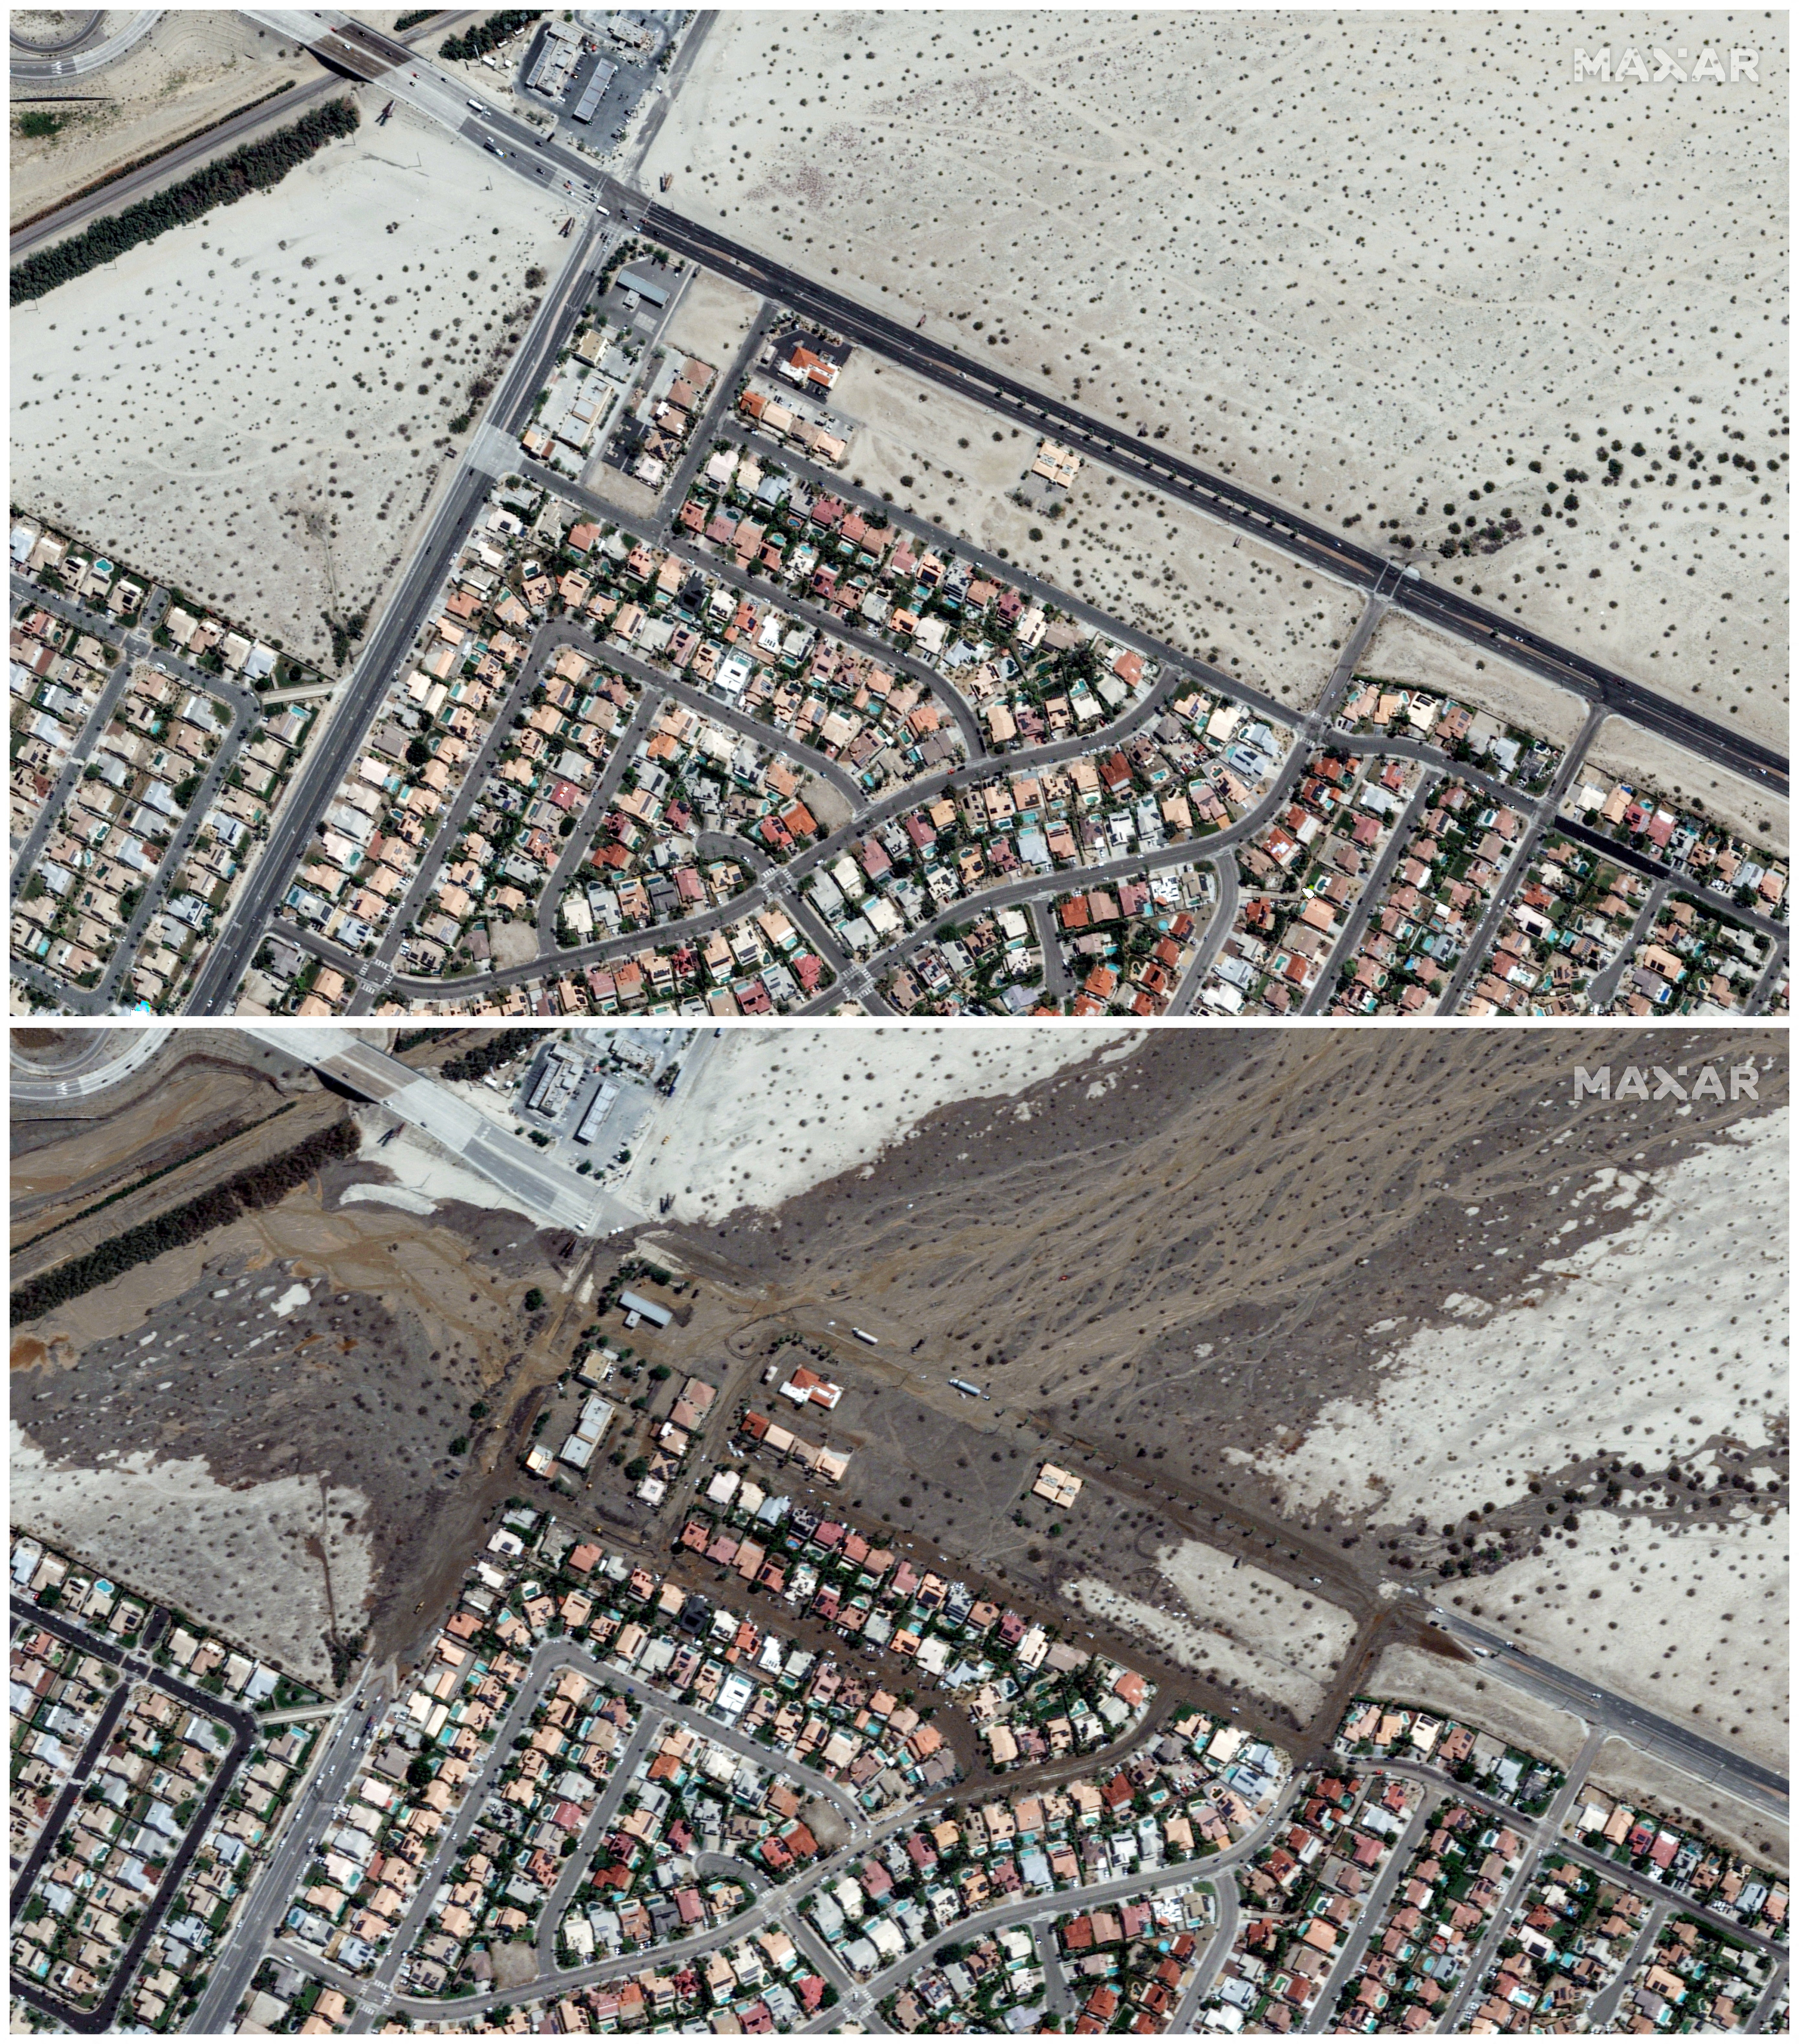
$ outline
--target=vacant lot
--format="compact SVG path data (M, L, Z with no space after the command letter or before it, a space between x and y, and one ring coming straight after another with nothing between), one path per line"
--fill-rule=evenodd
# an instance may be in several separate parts
M1781 17L1618 16L1604 25L1611 46L1755 47L1758 83L1575 84L1573 48L1602 31L1565 13L1414 15L1026 12L859 12L722 15L645 162L646 182L672 173L673 205L892 313L1204 464L1376 544L1412 537L1411 559L1582 651L1783 745L1786 678L1786 30ZM1499 510L1517 518L1520 535L1494 555L1440 555Z
M379 129L367 104L358 135L332 144L272 190L223 206L13 313L13 497L315 661L330 655L326 615L347 620L370 605L401 559L412 524L455 451L446 425L466 405L470 384L508 352L539 295L527 271L553 275L567 254L550 205L435 125L401 110Z

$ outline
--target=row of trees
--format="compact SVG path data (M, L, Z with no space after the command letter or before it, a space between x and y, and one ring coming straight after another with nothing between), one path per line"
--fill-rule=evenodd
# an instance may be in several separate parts
M548 1031L502 1031L469 1051L445 1061L440 1069L443 1078L454 1081L477 1081L503 1066L524 1052L532 1051Z
M40 1274L11 1293L10 1309L14 1324L28 1322L170 1250L183 1247L249 1212L276 1204L328 1162L355 1155L361 1139L355 1123L346 1119L313 1135L293 1148L244 1169L205 1193L102 1243L88 1252Z
M79 235L29 256L10 272L10 300L14 305L41 297L60 284L119 258L132 248L257 190L272 187L332 140L353 134L359 125L359 112L349 99L330 100L287 126L246 144L170 187L94 222Z
M462 36L449 36L440 46L439 58L454 60L473 60L497 48L520 29L541 18L543 10L516 10L500 12L490 16Z

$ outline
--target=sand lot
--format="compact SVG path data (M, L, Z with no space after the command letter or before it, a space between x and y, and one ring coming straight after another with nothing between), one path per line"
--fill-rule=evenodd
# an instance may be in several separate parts
M1159 1573L1192 1616L1124 1595L1105 1582L1084 1578L1068 1583L1065 1591L1091 1613L1133 1628L1163 1646L1178 1663L1197 1669L1208 1668L1289 1708L1302 1722L1314 1715L1323 1702L1330 1678L1356 1631L1349 1614L1250 1564L1233 1569L1230 1556L1195 1540L1184 1540L1158 1556Z
M1686 801L1741 835L1747 843L1784 855L1791 843L1789 805L1745 780L1704 761L1623 718L1610 717L1600 727L1586 759L1592 774L1610 773L1636 786L1644 785Z
M323 1645L332 1602L347 1634L359 1629L370 1581L370 1540L348 1524L362 1519L369 1501L359 1493L301 1474L234 1489L217 1483L204 1458L158 1462L149 1450L111 1458L101 1470L53 1466L14 1420L9 1454L13 1520L151 1596L167 1600L311 1682L330 1685L330 1662ZM329 1562L330 1596L327 1598L320 1538Z
M647 1213L671 1193L673 1220L713 1220L741 1205L770 1208L860 1163L872 1178L874 1159L935 1109L956 1101L1015 1093L1053 1072L1096 1055L1128 1055L1136 1043L1130 1032L900 1028L873 1030L732 1031L713 1051L692 1091L662 1108L640 1135L638 1165L619 1191Z
M861 482L1080 597L1267 692L1304 704L1319 693L1360 606L1351 590L1178 504L1140 488L1090 463L1084 465L1060 519L1024 508L1010 498L1035 455L1038 440L976 406L858 351L832 390L833 409L862 421L851 438L846 466Z
M1271 495L1375 542L1411 536L1415 560L1552 635L1774 743L1785 742L1786 29L1780 17L1525 15L1366 13L972 12L939 16L859 11L722 15L645 161L643 183L672 174L672 205L935 333ZM1754 47L1756 80L1575 83L1574 45L1606 37L1614 48ZM1493 556L1439 557L1471 500L1518 516L1523 535Z
M1476 703L1497 716L1566 747L1578 736L1588 709L1584 701L1504 660L1477 653L1472 646L1393 610L1387 612L1365 651L1357 671L1409 686L1440 692L1458 701ZM1694 755L1679 755L1696 771L1703 765Z
M379 129L368 105L358 135L329 146L278 185L168 234L13 313L13 497L144 569L171 579L309 659L329 659L324 613L346 617L370 603L400 559L410 526L449 455L440 443L473 378L538 297L523 281L533 263L554 276L566 254L553 207L432 124L400 110Z
M752 293L709 271L696 271L681 294L671 321L667 337L669 345L707 363L722 376L753 325L761 302Z
M101 71L72 78L61 85L32 83L30 103L67 116L67 123L52 137L27 140L17 131L21 102L15 102L10 150L10 218L13 224L47 211L87 186L260 98L287 81L297 86L316 80L320 68L311 58L295 54L295 44L259 29L233 11L209 10L167 10L144 39ZM130 19L128 10L114 12L106 28L114 33Z

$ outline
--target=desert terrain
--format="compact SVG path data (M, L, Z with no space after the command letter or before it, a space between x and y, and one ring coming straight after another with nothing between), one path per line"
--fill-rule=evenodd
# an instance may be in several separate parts
M811 1032L735 1032L715 1047L690 1086L658 1112L639 1144L638 1161L621 1190L648 1213L669 1194L675 1220L716 1219L741 1208L773 1206L853 1166L872 1178L878 1156L906 1139L928 1114L958 1100L1015 1094L1049 1074L1095 1058L1105 1066L1130 1056L1142 1039L1124 1028L1103 1027L1065 1036L1022 1026L941 1030L829 1028Z
M990 1441L1045 1441L1091 1481L1053 1546L1040 1527L995 1523L986 1551L1045 1589L1103 1576L1117 1596L1171 1605L1164 1557L1220 1518L1308 1558L1329 1602L1366 1620L1378 1585L1415 1581L1651 1705L1667 1685L1671 1630L1636 1621L1679 1612L1682 1714L1765 1758L1784 1750L1786 1507L1784 1057L1775 1035L1570 1032L1417 1043L1354 1032L1276 1043L1265 1031L1159 1035L1098 1084L1080 1066L1006 1101L943 1108L879 1166L692 1238L770 1281L794 1324L830 1340L848 1381L879 1370L933 1414L910 1474L939 1485L938 1515L976 1508L944 1427L965 1437L976 1467ZM1758 1104L1573 1102L1575 1064L1694 1066L1708 1053L1758 1066ZM876 1332L895 1358L863 1363L843 1320ZM993 1403L969 1408L948 1386L958 1372L991 1389ZM847 1398L838 1416L853 1438L864 1424Z
M431 1199L408 1193L371 1128L365 1156L328 1166L300 1190L13 1327L12 1339L13 1513L96 1564L247 1639L309 1681L329 1678L330 1649L398 1621L397 1583L439 1565L444 1543L466 1545L481 1516L501 1435L472 1423L472 1404L505 1412L536 1371L539 1346L559 1328L575 1246L495 1205L491 1186L439 1158ZM177 1032L151 1062L114 1091L13 1116L16 1231L44 1238L33 1262L82 1251L345 1115L347 1103L295 1066L238 1036ZM88 1216L93 1201L123 1189L128 1196ZM547 1309L524 1306L533 1286L554 1297Z
M1778 16L1482 14L1349 13L970 12L938 17L865 11L720 16L645 159L643 183L672 176L672 206L1104 416L1443 577L1549 635L1778 747L1786 742L1786 26ZM1575 44L1754 49L1757 77L1655 84L1574 79ZM1498 551L1441 555L1498 513L1517 521Z
M273 188L213 211L13 311L13 498L331 670L327 614L346 620L367 609L401 560L414 521L455 455L447 422L464 409L470 382L509 355L544 286L567 257L554 206L424 118L401 107L383 128L366 102L358 134L332 144Z
M288 1656L367 1631L379 1654L405 1652L496 1504L524 1493L666 1554L689 1492L644 1507L609 1460L559 1495L517 1462L577 1343L602 1335L660 1366L609 1450L640 1449L692 1370L719 1388L719 1414L773 1400L764 1371L805 1354L843 1389L815 1427L853 1458L842 1486L816 1493L790 1470L778 1483L1149 1668L1157 1682L1306 1747L1380 1667L1442 1708L1492 1690L1498 1723L1560 1752L1567 1725L1443 1642L1427 1600L1452 1604L1590 1678L1777 1765L1786 1721L1786 1049L1778 1031L1283 1032L854 1031L711 1033L639 1142L644 1165L624 1190L653 1220L623 1251L535 1232L413 1141L382 1143L379 1110L356 1110L363 1147L289 1196L14 1331L15 1485L29 1518L118 1572L116 1477L144 1496L143 1587L190 1597L195 1527L233 1533L232 1593ZM36 1139L29 1113L14 1117L15 1151L63 1201L174 1139L124 1087L115 1157L103 1115ZM1575 1069L1605 1062L1753 1076L1753 1097L1576 1101ZM676 1321L627 1333L593 1303L624 1255L643 1254ZM190 1036L221 1070L222 1112L189 1094L188 1120L215 1130L242 1111L228 1032ZM1032 1494L1045 1459L1083 1479L1072 1503ZM322 1498L335 1542L313 1555L305 1504ZM728 1419L703 1443L700 1468L723 1452ZM351 1111L291 1073L301 1096Z
M858 420L846 459L857 482L1090 604L1266 692L1304 708L1320 694L1360 608L1360 595L1249 537L1088 462L1084 465L1060 516L1026 509L1011 496L1029 471L1038 441L969 402L858 351L832 390L833 410Z

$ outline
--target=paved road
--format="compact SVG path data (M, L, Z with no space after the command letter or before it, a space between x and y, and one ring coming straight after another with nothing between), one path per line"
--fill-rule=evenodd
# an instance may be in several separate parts
M1783 937L1774 947L1766 966L1745 1007L1746 1014L1759 1015L1766 1011L1774 998L1788 956L1789 947L1787 940Z
M318 1070L410 1124L497 1185L542 1226L593 1235L636 1226L645 1218L596 1184L513 1134L440 1084L346 1030L315 1024L247 1027L245 1032L268 1047Z
M93 40L104 17L100 15L79 35L56 48L34 52L29 44L14 40L10 44L10 77L17 98L19 87L89 75L115 61L147 35L167 10L140 10L128 16L114 33L98 40Z
M817 628L926 688L955 719L970 758L981 758L987 748L971 706L942 674L764 576L751 575L721 553L671 532L657 521L634 518L588 487L533 463L524 463L520 472L592 515L629 524L637 532L647 527L669 552L713 576L717 581Z
M1686 1771L1723 1788L1783 1824L1788 1821L1789 1780L1777 1771L1716 1743L1678 1723L1647 1710L1633 1701L1514 1644L1497 1631L1434 1606L1431 1613L1437 1626L1464 1645L1485 1648L1490 1658L1487 1670L1542 1695L1581 1718L1597 1723Z
M36 1842L13 1878L9 1904L15 1918L27 1900L44 1863L58 1844L63 1827L128 1701L133 1685L121 1680L114 1685L83 1745L65 1785L55 1800ZM19 1622L16 1611L13 1615L15 1631Z
M654 202L641 207L643 226L669 246L807 313L931 381L1057 437L1342 580L1369 589L1402 565L1408 570L1393 599L1402 609L1484 650L1510 659L1770 789L1785 790L1786 756L1689 709L1512 620L1428 581L1411 564L1387 558L1166 451L1164 444L1099 419L1045 391L1031 388L781 264Z
M918 1819L911 1806L872 1827L842 1786L607 1662L596 1660L562 1639L541 1641L477 1775L468 1784L457 1814L421 1873L414 1900L389 1950L370 1977L351 1974L309 1949L278 1936L274 1946L280 1957L339 1987L361 2004L352 2029L367 2028L396 2004L416 2021L443 2011L446 2004L435 1998L398 1994L393 1984L442 1877L438 1869L452 1862L456 1849L479 1818L489 1773L511 1758L512 1737L551 1678L568 1666L639 1702L654 1723L673 1718L769 1769L781 1771L812 1795L835 1802L850 1821L851 1841L810 1874L815 1879L841 1870L892 1830ZM642 1968L645 1954L629 1952L575 1969L554 1969L540 1977L540 1986L497 1989L451 2004L458 2015L472 2015L518 2000L521 1994L587 1985ZM792 1891L773 1888L751 1911L692 1937L656 1949L654 1958L687 1957L720 1942L733 1942L764 1922L779 1922L791 1931ZM623 1760L608 1788L626 1781Z
M77 733L68 758L15 855L11 882L15 894L36 865L51 829L64 812L69 796L93 757L94 746L111 719L130 680L131 663L122 658L105 679L94 705ZM20 594L18 578L14 578L13 592L16 601Z
M1031 897L1029 904L1042 959L1043 992L1046 997L1058 1003L1071 999L1076 992L1076 982L1063 958L1052 899L1041 892Z
M1437 1798L1427 1793L1406 1826L1371 1888L1367 1891L1364 1904L1301 2027L1303 2034L1317 2034L1332 2025L1330 2019L1337 1999L1357 1971L1369 1942L1382 1925L1387 1904L1426 1827Z
M244 110L154 159L15 231L10 238L10 261L14 264L34 248L74 235L98 214L115 213L128 202L178 179L199 163L212 159L263 130L290 125L306 110L343 90L344 79L335 72ZM405 33L403 42L443 34L449 17L443 17ZM152 25L167 10L133 17ZM21 79L17 63L11 71L16 86Z
M960 1919L912 1951L876 1973L859 1988L860 1996L871 2008L896 1990L907 1976L938 1956L945 1945L961 1944L972 1936L1031 1922L1047 1911L1056 1915L1100 1907L1109 1902L1141 1900L1157 1890L1199 1878L1221 1894L1233 1885L1226 1877L1256 1854L1290 1805L1295 1789L1291 1783L1268 1817L1252 1828L1237 1844L1216 1854L1164 1867L1152 1874L1143 1872L1009 1903ZM804 2027L811 2033L838 2028L842 2012L834 2009Z
M1742 923L1784 943L1789 935L1788 926L1738 903L1733 898L1693 879L1663 862L1631 846L1619 843L1606 834L1583 822L1559 816L1553 825L1556 832L1649 878L1668 880L1676 891L1687 894L1728 919Z
M382 707L402 658L417 636L492 480L474 459L480 436L472 442L332 709L331 720L304 759L274 820L263 855L228 916L185 1007L190 1014L216 1015L230 1012L239 983L274 910L286 891L302 846L325 809ZM550 361L585 300L600 224L593 219L575 241L559 283L547 296L488 409L489 423L513 428L528 409Z
M720 421L714 435L775 460L781 468L941 550L953 551L982 574L1016 590L1040 605L1053 606L1091 630L1103 632L1110 637L1165 667L1178 667L1190 686L1195 680L1274 721L1290 724L1295 716L1294 707L1089 602L1079 596L917 513L900 509L884 498L784 447L777 449L733 417Z
M1589 986L1587 998L1590 1012L1599 1016L1608 1012L1617 994L1621 977L1632 961L1638 947L1646 941L1673 883L1663 879L1652 883L1627 936L1623 939L1613 959L1597 974Z
M591 848L592 842L666 699L659 688L646 686L633 714L616 738L611 757L577 818L575 826L545 885L538 904L536 924L539 955L554 955L558 948L558 912L562 896Z
M60 1616L15 1598L9 1600L13 1622L36 1624L117 1667L122 1677L149 1683L187 1708L222 1723L230 1733L230 1742L169 1862L155 1895L144 1909L98 2004L90 2012L70 2009L54 1996L14 1976L10 1983L13 1993L79 2034L94 2034L113 2029L121 2004L144 1951L177 1894L195 1855L256 1738L255 1715L208 1695L153 1664L140 1653L126 1651ZM167 1622L167 1614L157 1607L150 1612L139 1644L151 1648ZM121 1681L120 1690L128 1692L129 1679Z
M1586 753L1605 720L1602 710L1590 711L1574 743L1571 744L1546 793L1495 883L1491 898L1456 969L1436 1012L1450 1016L1458 1012L1471 985L1490 953L1506 908L1529 870L1543 832L1550 827Z
M116 1085L153 1058L175 1032L166 1027L140 1029L113 1029L86 1032L82 1039L91 1047L78 1070L61 1076L34 1074L33 1066L13 1051L9 1092L13 1106L46 1105L90 1097Z
M1032 1926L1034 1943L1044 1976L1045 2005L1049 2012L1059 2019L1071 2019L1075 2013L1075 2001L1061 1961L1051 1917L1037 1920Z
M1451 1796L1506 1823L1512 1829L1529 1831L1541 1827L1544 1819L1531 1819L1506 1802L1454 1781L1425 1765L1387 1759L1376 1763L1382 1771L1398 1773L1426 1783L1442 1795ZM1554 1839L1554 1849L1562 1855L1602 1873L1607 1878L1650 1899L1664 1898L1670 1892L1666 1883L1655 1881L1598 1850L1567 1837ZM1683 1897L1679 1906L1709 1927L1769 1954L1781 1951L1782 1946L1763 1933L1743 1927L1732 1918ZM1545 1846L1552 1842L1545 1835Z
M1210 1885L1218 1919L1209 1942L1199 1958L1193 1978L1169 2023L1166 2034L1179 2036L1192 2032L1195 2012L1210 1992L1237 1936L1240 1922L1240 1908L1235 1877L1226 1877Z
M1421 814L1443 778L1441 773L1426 770L1394 828L1369 877L1352 905L1351 912L1337 939L1321 965L1317 978L1302 1005L1302 1015L1315 1016L1326 1009L1337 991L1342 966L1354 956L1369 923L1378 912L1394 868L1410 842Z
M1615 1977L1594 1998L1587 2011L1585 2027L1590 2034L1607 2031L1616 2013L1622 1994L1651 1950L1672 1905L1666 1902L1652 1904L1644 1919L1642 1927Z
M1775 1963L1769 1984L1759 2000L1747 2029L1749 2034L1788 2034L1785 2027L1778 2034L1773 2028L1774 2009L1786 1984L1789 1962L1783 1954Z
M1511 1931L1513 1917L1518 1900L1529 1892L1543 1852L1556 1844L1571 1807L1582 1788L1591 1762L1603 1741L1604 1733L1596 1727L1590 1731L1548 1811L1525 1834L1525 1846L1511 1877L1505 1884L1490 1923L1472 1956L1459 1988L1450 1999L1437 2027L1446 2034L1460 2031L1471 2004L1479 1998L1483 1981L1498 1956L1499 1946Z
M1202 932L1194 956L1170 1001L1168 1012L1173 1016L1192 1013L1206 978L1233 930L1240 902L1240 890L1236 858L1227 855L1207 862L1214 877L1214 902L1210 920Z
M363 1689L369 1677L367 1669L336 1708L340 1719L334 1731L320 1740L309 1769L309 1777L282 1820L275 1848L263 1863L212 1961L209 1982L186 2027L190 2034L204 2035L225 2033L231 2016L254 1977L275 1925L286 1911L301 1873L316 1850L321 1816L337 1806L358 1769L372 1735L363 1712Z
M624 1796L635 1785L639 1766L664 1721L659 1712L645 1708L635 1731L614 1765L612 1778L597 1800L543 1909L534 1940L539 1978L553 1974L558 1970L557 1935L564 1913L589 1871L590 1862L604 1831L613 1821Z

